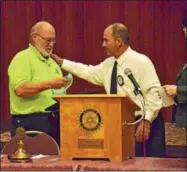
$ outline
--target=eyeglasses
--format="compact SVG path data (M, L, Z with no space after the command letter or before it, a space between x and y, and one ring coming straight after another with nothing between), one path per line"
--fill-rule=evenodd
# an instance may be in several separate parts
M52 43L50 42L56 43L56 38L45 38L38 34L37 34L41 39L42 37L42 40L48 44Z

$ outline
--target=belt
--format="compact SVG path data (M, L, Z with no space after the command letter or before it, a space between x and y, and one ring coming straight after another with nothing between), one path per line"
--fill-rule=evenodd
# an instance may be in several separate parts
M46 115L50 115L54 113L52 112L35 112L37 113L23 114L10 114L14 117L21 117L28 116L32 116L35 115L33 116Z

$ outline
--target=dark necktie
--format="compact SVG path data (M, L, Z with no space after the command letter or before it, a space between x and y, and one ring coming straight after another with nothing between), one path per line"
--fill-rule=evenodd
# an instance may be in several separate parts
M110 94L117 94L117 61L115 61L112 72L111 77L111 81Z

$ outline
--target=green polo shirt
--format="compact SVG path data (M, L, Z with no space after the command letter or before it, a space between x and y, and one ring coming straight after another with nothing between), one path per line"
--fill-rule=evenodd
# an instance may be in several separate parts
M12 60L8 68L9 82L10 104L11 114L29 114L37 112L45 112L45 109L50 106L57 102L56 101L52 99L52 93L51 89L46 90L39 93L35 96L29 97L20 97L15 94L15 89L19 87L21 84L29 82L32 83L37 83L63 76L60 68L56 62L54 62L54 60L50 58L47 59L43 57L35 47L30 44L28 48L16 54L16 55Z

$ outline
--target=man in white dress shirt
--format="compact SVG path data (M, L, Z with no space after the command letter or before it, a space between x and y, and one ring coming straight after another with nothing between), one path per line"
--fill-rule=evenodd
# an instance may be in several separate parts
M109 57L99 64L94 66L80 63L73 62L66 59L62 59L56 55L53 55L53 59L61 66L61 68L91 83L104 87L108 95L109 94L125 94L128 88L133 91L130 91L131 97L137 98L133 92L134 88L132 83L128 77L124 74L124 70L128 67L131 71L140 87L145 99L145 108L146 110L145 117L136 127L136 131L135 135L136 139L136 156L141 156L145 155L145 149L146 151L146 156L150 156L163 157L165 153L165 137L164 122L162 116L158 113L162 106L162 102L158 95L158 87L160 87L160 83L154 67L151 61L148 57L133 50L131 48L129 45L129 32L126 26L120 23L114 23L109 26L104 30L103 39L103 43L102 45L105 51L107 56ZM115 75L120 78L123 82L117 84L114 92L112 92L112 85L111 83L114 67L116 63ZM135 113L136 119L139 119L143 113L139 111Z

